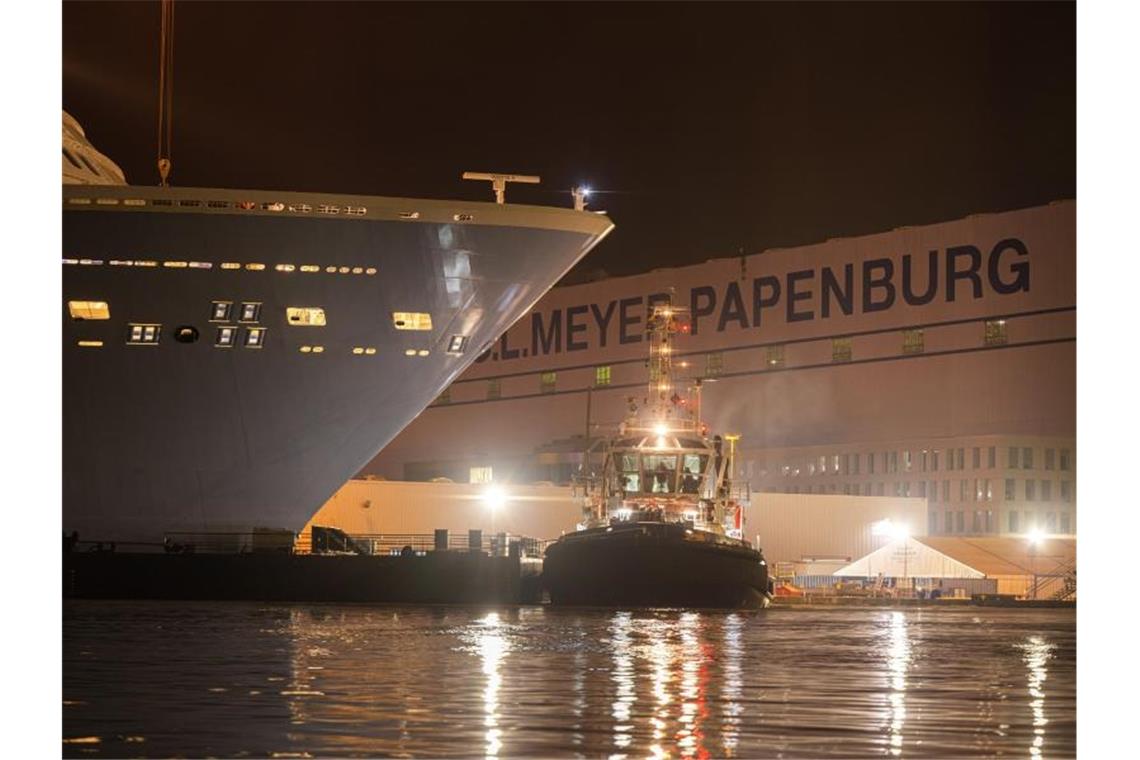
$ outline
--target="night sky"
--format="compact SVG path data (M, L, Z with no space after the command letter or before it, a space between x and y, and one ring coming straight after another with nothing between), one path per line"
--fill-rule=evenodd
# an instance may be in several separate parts
M612 192L594 199L616 222L617 230L581 263L574 277L600 269L617 274L952 219L973 213L1014 209L1076 196L1076 8L1071 3L685 4L212 3L176 2L173 185L491 199L488 185L459 180L462 170L540 174L542 186L513 186L508 201L570 206L569 187L581 183ZM63 104L84 126L92 142L120 165L132 184L155 184L159 3L63 3Z

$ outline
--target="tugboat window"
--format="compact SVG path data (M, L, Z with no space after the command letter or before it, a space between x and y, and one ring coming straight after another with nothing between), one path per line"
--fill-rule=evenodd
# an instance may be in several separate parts
M192 343L197 341L199 336L198 330L192 326L181 326L176 328L174 336L176 341L183 343Z
M643 477L644 483L643 487L648 491L654 493L671 493L675 491L677 459L676 455L645 455L644 460Z

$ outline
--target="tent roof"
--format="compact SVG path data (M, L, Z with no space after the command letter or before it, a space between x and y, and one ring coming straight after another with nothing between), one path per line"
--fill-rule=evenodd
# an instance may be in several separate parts
M893 541L835 572L834 576L857 577L876 577L881 573L884 577L939 578L983 578L983 573L948 556L914 538L892 540Z

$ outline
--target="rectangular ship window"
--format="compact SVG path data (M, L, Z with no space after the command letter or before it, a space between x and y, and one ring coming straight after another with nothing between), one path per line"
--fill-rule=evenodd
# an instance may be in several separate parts
M392 316L393 323L397 330L432 330L432 321L430 313L394 312Z
M77 320L108 320L110 317L108 303L103 301L69 301L68 305L71 318Z
M988 346L1006 345L1007 341L1006 320L1002 319L996 320L986 320L984 330L984 344Z
M267 328L257 327L246 328L245 339L245 347L250 348L261 348L264 341L264 334Z
M766 347L766 365L773 368L779 368L784 366L784 345L774 345Z
M705 377L718 377L723 374L723 352L717 351L706 354Z
M447 352L453 354L461 354L465 351L468 341L468 336L458 335L452 335L449 340Z
M326 326L326 318L325 313L322 308L316 307L287 307L287 320L288 324L296 326Z
M595 386L607 386L611 384L612 371L611 366L607 365L595 367Z
M852 339L849 337L832 338L832 363L849 362L852 358Z
M161 331L161 325L155 324L139 324L131 323L129 327L128 339L127 343L130 345L158 345Z
M488 381L487 390L487 399L492 400L501 398L501 381L497 379Z
M261 303L257 302L245 302L241 304L240 322L258 322L260 313Z
M540 380L540 392L545 394L554 393L556 389L556 372L542 372Z
M210 321L219 322L226 322L230 321L233 303L226 301L212 301L211 313L212 315Z
M233 347L237 331L237 327L224 326L218 328L216 334L215 347Z
M902 350L904 354L919 354L924 352L924 333L922 329L908 329L903 331L903 345Z

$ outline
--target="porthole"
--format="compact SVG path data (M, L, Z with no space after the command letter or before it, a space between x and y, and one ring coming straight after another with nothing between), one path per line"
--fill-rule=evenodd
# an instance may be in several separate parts
M174 339L179 342L188 344L196 342L199 338L199 332L195 327L188 325L183 325L175 328L174 333Z

